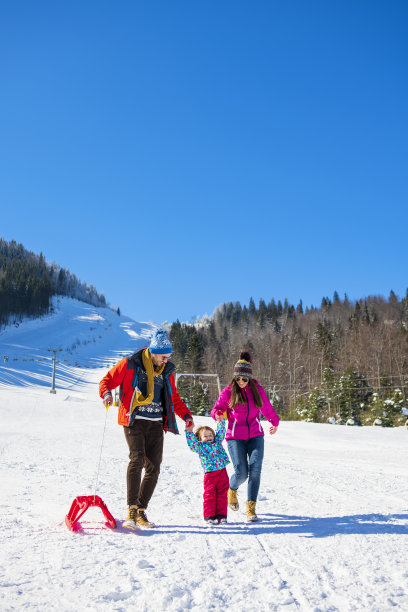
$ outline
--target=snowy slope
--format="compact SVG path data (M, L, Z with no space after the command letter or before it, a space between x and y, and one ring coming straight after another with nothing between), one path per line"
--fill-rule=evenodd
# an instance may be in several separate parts
M50 347L60 349L57 355L56 386L64 388L80 381L83 377L82 368L110 366L123 355L129 354L148 344L147 340L155 326L153 323L138 323L125 316L120 316L109 308L98 308L70 298L60 297L53 300L55 313L39 319L30 320L26 319L17 326L10 326L0 331L0 389L2 384L33 385L51 386L52 365Z
M266 436L265 458L258 508L260 522L248 526L241 511L229 514L228 526L209 528L202 524L202 472L198 457L188 450L180 420L181 436L166 435L162 472L147 515L158 524L157 530L130 532L121 527L126 513L125 483L128 452L115 407L106 412L97 393L98 383L111 362L145 343L151 325L136 323L110 312L67 300L56 315L0 334L0 351L16 357L2 364L0 375L0 475L1 479L0 570L0 610L117 611L258 611L271 610L328 612L408 610L408 433L407 429L350 428L316 424L282 422L276 436ZM118 521L117 530L106 529L100 509L89 509L82 519L83 534L68 532L63 520L75 496L94 494L100 455L100 471L96 490ZM49 371L46 377L37 358L47 355L48 343L62 344L56 395L49 394ZM246 487L240 487L239 498L244 507ZM80 348L71 349L76 336L81 339ZM197 425L212 421L208 418L196 418ZM99 361L104 367L92 368Z
M408 610L408 506L407 497L408 433L405 429L355 428L283 422L275 436L266 438L266 453L258 508L261 522L247 526L242 513L230 513L228 526L209 529L201 523L202 473L198 458L189 451L183 435L166 434L163 470L149 509L149 517L158 523L158 530L129 532L120 527L125 517L125 482L127 450L122 430L117 424L115 407L105 413L97 394L97 383L106 370L85 370L82 386L52 395L45 388L2 387L0 410L1 471L2 485L0 543L0 610L169 610L275 610L330 611L369 610ZM106 414L107 422L97 491L118 521L117 531L104 528L100 509L89 509L83 518L84 534L72 534L63 523L74 496L93 494ZM243 487L239 497L243 505L246 491ZM199 424L211 420L200 417Z

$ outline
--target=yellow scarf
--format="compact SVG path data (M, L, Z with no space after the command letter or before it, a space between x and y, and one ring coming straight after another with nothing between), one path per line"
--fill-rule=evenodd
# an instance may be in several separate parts
M165 363L157 370L154 368L152 359L148 349L145 349L142 353L142 357L143 365L146 371L148 380L147 381L147 394L145 398L140 391L135 390L132 402L131 414L135 408L142 405L146 405L151 403L153 399L154 395L154 376L158 376L164 371Z

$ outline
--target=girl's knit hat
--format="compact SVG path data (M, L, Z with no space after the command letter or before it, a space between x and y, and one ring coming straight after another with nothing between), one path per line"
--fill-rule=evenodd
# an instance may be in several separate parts
M250 353L246 351L242 351L240 354L240 359L236 363L234 367L234 377L238 376L247 377L248 379L252 379L252 368L251 357Z
M151 354L171 354L173 349L172 350L172 345L166 332L161 328L157 328L154 333L150 341L149 350Z

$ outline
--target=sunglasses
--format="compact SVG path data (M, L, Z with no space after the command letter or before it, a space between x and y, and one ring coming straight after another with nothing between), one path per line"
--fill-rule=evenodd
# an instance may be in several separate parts
M246 377L237 376L236 375L235 380L238 381L242 380L243 382L247 382L250 380Z

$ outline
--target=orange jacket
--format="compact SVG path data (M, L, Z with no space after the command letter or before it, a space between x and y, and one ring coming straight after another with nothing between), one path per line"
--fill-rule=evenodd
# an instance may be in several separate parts
M118 421L119 425L128 426L133 423L134 419L137 414L137 408L132 412L132 419L130 413L134 391L138 384L140 369L144 370L141 356L143 349L129 357L121 360L112 368L108 372L99 383L99 394L102 399L104 395L120 385L120 391L119 395L120 401L118 413ZM163 371L164 386L163 417L163 427L165 431L170 431L175 434L179 434L175 416L176 414L184 420L188 417L192 417L191 412L181 399L175 385L174 373L175 367L173 363L167 362Z

